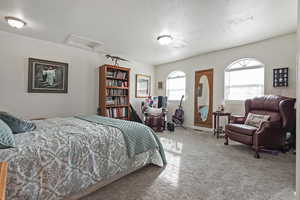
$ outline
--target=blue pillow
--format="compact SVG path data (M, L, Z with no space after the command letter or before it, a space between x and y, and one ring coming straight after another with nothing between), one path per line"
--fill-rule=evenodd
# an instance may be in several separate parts
M0 112L0 119L4 121L10 128L14 134L26 132L32 131L36 129L36 125L32 122L31 121L23 120L13 116L8 113L4 112Z
M3 149L11 147L15 147L15 141L14 136L11 129L9 127L4 121L0 120L0 149Z

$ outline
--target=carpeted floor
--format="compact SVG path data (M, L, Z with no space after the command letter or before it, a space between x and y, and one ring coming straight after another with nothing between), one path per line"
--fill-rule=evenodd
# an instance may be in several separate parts
M276 156L264 153L261 154L261 159L254 159L253 152L249 147L231 141L229 146L223 146L224 139L216 139L209 133L200 132L191 130L178 128L175 133L166 132L159 134L164 145L168 162L168 165L163 169L153 166L146 167L119 180L97 191L82 199L83 200L173 200L177 199L180 200L294 200L295 182L295 155L289 153Z

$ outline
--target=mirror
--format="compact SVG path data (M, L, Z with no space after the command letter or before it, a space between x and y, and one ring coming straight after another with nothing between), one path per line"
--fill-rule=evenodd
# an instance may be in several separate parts
M209 86L208 79L206 75L201 76L201 77L199 81L198 90L197 102L198 106L198 113L200 114L200 118L204 123L207 119L209 110Z
M212 114L213 94L212 92L213 88L212 83L213 85L213 70L211 69L209 70L197 71L195 74L195 108L194 124L198 126L209 127L207 128L212 128Z

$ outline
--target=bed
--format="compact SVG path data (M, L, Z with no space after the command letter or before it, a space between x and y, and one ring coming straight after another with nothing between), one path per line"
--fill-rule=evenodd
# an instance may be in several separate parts
M162 147L158 139L154 142L158 143L155 148L149 148L141 152L130 155L128 151L129 147L123 132L120 128L84 118L72 117L67 118L56 118L34 121L37 127L34 131L14 135L17 144L16 148L0 149L0 161L6 161L9 163L7 192L7 199L35 199L51 200L66 199L77 199L115 180L147 165L151 164L162 167L166 164ZM156 137L152 130L145 126L119 120L127 127L131 124L137 126ZM141 138L134 143L142 143Z

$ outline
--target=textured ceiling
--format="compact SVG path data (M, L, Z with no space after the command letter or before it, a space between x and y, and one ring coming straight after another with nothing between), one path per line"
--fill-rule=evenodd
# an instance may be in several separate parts
M63 43L70 34L74 34L104 43L104 48L108 53L126 56L131 59L156 65L180 59L207 52L241 45L296 31L297 23L297 0L195 0L53 0L49 1L31 0L0 0L0 30L11 32L44 40ZM22 30L13 29L6 24L4 19L7 15L19 17L26 21L28 25ZM176 40L169 46L160 46L155 38L161 34L171 34Z

